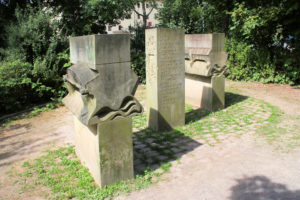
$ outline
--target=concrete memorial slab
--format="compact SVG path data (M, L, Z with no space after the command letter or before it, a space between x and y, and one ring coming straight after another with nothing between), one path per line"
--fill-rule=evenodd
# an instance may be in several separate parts
M137 87L138 79L134 72L130 69L130 36L127 34L115 34L111 35L93 35L70 38L70 57L73 65L67 69L67 74L63 77L69 93L62 101L70 111L74 114L75 132L75 145L76 153L83 164L87 167L94 178L96 183L101 187L112 184L118 181L134 178L133 169L132 124L131 117L142 112L143 108L134 96Z
M225 104L225 79L224 74L227 70L226 66L227 54L224 50L225 34L221 33L215 33L213 34L189 34L185 35L185 91L186 103L191 104L191 105L211 111L215 111L224 108Z
M184 84L184 30L180 29L156 28L154 29L146 29L146 65L147 99L147 119L149 127L155 130L169 130L176 126L185 124L185 102L184 95L185 97Z

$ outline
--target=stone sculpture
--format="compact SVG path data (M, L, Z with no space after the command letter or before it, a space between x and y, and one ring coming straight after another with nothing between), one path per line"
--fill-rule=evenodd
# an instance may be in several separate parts
M185 35L185 73L186 103L212 111L224 108L225 104L225 79L224 77L228 72L226 65L227 58L227 54L224 50L225 35L221 33L215 33L213 34L191 34Z
M88 167L96 182L101 187L126 179L133 178L132 127L131 117L144 111L141 105L134 97L138 82L138 78L130 67L130 38L129 34L115 34L111 35L93 35L70 38L70 55L72 66L67 69L67 74L63 77L69 93L62 101L74 115L75 129L75 145L76 153L84 165Z
M97 55L93 55L97 60L90 59L90 52L83 52L80 50L98 47L95 45L103 46L105 49L109 42L102 40L105 38L113 36L114 40L115 45L119 45L115 41L120 41L123 35L96 35L94 36L87 36L74 38L70 38L71 54L71 62L74 62L74 65L67 69L67 73L64 78L69 94L65 97L63 102L82 123L86 125L92 125L101 122L114 119L120 117L129 117L142 112L142 107L134 97L138 82L138 78L137 77L130 67L130 55L119 55L118 49L111 49L111 55L103 55L103 52L97 52ZM108 59L104 56L115 57L115 60L107 60L108 63L103 62L100 58ZM123 58L124 62L120 62Z

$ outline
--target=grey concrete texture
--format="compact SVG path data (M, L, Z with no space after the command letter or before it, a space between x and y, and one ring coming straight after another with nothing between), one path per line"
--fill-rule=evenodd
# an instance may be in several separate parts
M115 34L111 35L105 34L100 35L92 35L75 37L71 37L69 41L70 45L70 55L71 63L75 64L76 63L83 63L88 65L92 69L98 70L99 65L117 63L130 62L130 34Z
M132 122L131 118L120 118L110 121L99 123L98 125L86 126L79 121L76 117L74 117L75 139L75 147L76 153L83 165L84 165L88 168L96 183L101 187L113 184L120 181L134 178L133 165L133 155L132 132Z
M147 112L148 126L155 130L168 130L179 125L184 125L185 121L184 106L185 108L184 89L184 30L178 29L157 28L155 29L146 29L146 66L147 92Z
M213 67L217 66L222 67L226 65L227 58L228 56L224 49L225 43L225 33L213 33L211 34L186 34L185 37L185 68L186 73L197 75L206 76L212 76Z
M134 96L138 82L138 78L130 66L130 38L128 34L115 34L111 35L95 35L70 38L70 43L71 61L73 65L67 69L67 73L64 77L69 93L62 101L82 123L86 125L92 125L101 122L114 119L120 117L131 117L143 111L141 104L134 98ZM91 68L91 63L96 66Z
M225 106L225 78L222 76L216 76L208 77L186 74L185 79L185 99L186 103L196 107L198 108L202 108L209 111L216 111L224 108Z

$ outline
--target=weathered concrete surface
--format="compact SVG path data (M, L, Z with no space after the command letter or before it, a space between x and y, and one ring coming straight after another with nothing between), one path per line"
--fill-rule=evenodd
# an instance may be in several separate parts
M138 82L138 78L130 66L130 38L128 34L115 34L111 35L95 35L70 38L70 43L71 61L73 65L67 69L67 73L64 77L69 93L63 100L64 103L81 122L86 125L91 125L108 120L112 120L119 117L131 116L142 112L142 107L134 97L133 98Z
M62 101L74 115L75 129L76 134L75 141L75 146L76 152L82 163L87 166L90 172L99 186L103 187L122 180L133 178L133 159L132 132L131 117L143 111L141 104L136 100L134 96L137 86L138 78L130 66L130 38L129 34L115 34L111 35L95 35L70 38L70 43L71 61L73 65L67 69L67 73L64 77L69 93Z
M226 65L227 58L227 54L224 49L225 43L225 33L214 33L212 34L185 34L185 51L186 55L185 66L185 72L191 74L205 76L212 76L212 71L215 66L216 65L221 67Z
M156 130L166 130L179 125L184 125L185 121L185 117L184 80L184 30L180 29L168 29L165 28L161 29L146 29L146 66L147 88L147 118L149 127Z
M198 76L186 74L185 79L185 93L186 103L196 107L205 109L210 111L214 111L225 108L225 78L222 76L219 77L217 76L210 77Z
M92 69L96 70L104 64L130 62L130 34L114 34L112 35L104 34L102 35L93 35L74 37L70 37L70 55L71 63L83 63L88 65Z
M81 161L89 170L97 184L101 187L112 184L119 181L134 178L133 169L132 124L132 120L129 118L120 118L110 121L99 123L100 124L87 127L79 121L76 117L74 117L75 139L75 147L77 156L79 157Z
M225 67L227 58L227 54L224 49L225 38L225 34L221 33L215 33L213 34L189 34L185 35L185 50L186 54L185 61L185 89L186 103L201 108L211 111L215 111L224 108L225 104L225 79L222 73L226 69Z
M212 105L211 110L215 111L218 110L225 108L225 78L222 76L213 76L211 77L212 93Z

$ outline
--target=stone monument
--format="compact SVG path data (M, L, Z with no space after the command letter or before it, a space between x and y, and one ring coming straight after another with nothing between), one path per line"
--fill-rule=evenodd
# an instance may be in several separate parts
M185 91L186 103L201 108L211 111L215 111L224 108L225 104L225 79L224 74L227 70L226 66L227 54L224 50L225 34L221 33L216 33L212 34L189 34L185 35Z
M115 34L111 35L93 35L70 38L70 58L73 65L67 69L67 74L63 77L69 93L62 101L74 115L75 131L75 150L82 163L87 166L95 181L101 187L112 184L118 181L134 178L133 169L132 125L131 117L143 111L142 107L139 102L135 99L134 94L136 90L138 81L137 77L130 67L130 38L129 34Z
M184 30L180 29L157 28L153 29L146 29L146 60L147 104L147 119L149 127L155 130L169 130L176 126L185 124L185 102L184 95L185 97L184 68Z

